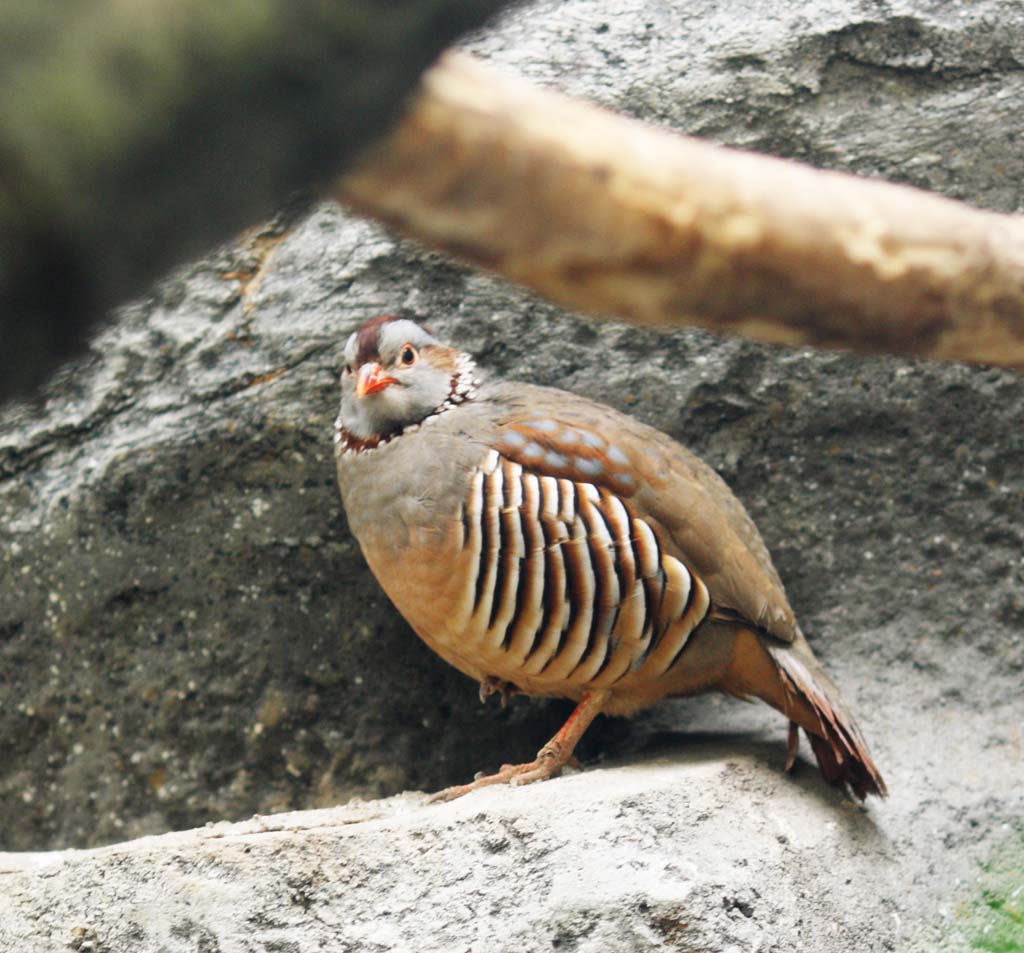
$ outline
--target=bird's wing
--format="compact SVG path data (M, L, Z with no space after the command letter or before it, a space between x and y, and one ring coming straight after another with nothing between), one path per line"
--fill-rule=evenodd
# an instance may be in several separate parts
M798 639L799 627L764 542L743 506L716 472L668 436L613 409L560 390L519 384L502 389L504 407L490 444L504 456L537 473L596 484L626 500L636 513L662 534L664 546L701 576L716 606L731 611L786 643Z

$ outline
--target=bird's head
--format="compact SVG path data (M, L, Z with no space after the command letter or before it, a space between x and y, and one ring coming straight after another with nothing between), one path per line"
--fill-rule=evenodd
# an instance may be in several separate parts
M348 338L344 351L344 366L341 378L341 406L338 423L342 430L358 440L385 438L423 420L450 405L454 406L466 399L474 385L471 359L456 349L442 343L423 327L411 320L393 316L381 316L366 322Z

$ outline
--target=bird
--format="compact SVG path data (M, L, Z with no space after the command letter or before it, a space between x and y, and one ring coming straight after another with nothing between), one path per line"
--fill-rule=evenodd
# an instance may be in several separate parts
M482 372L471 355L444 342L410 316L382 315L364 322L345 342L334 441L338 483L349 526L380 586L417 635L443 659L480 684L481 699L492 693L569 698L577 707L531 763L503 765L497 772L439 791L433 800L447 801L494 784L529 784L555 777L571 762L579 740L598 714L630 716L664 699L715 691L746 700L761 699L789 721L785 771L793 769L802 728L825 778L859 799L888 793L860 730L799 627L765 543L745 508L713 469L671 437L613 408L561 389L499 379Z

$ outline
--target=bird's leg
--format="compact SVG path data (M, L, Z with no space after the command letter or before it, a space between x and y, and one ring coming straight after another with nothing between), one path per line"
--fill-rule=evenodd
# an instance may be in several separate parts
M787 740L787 755L784 768L785 772L789 773L793 770L798 752L799 744L799 726L795 721L790 721Z
M522 785L544 780L558 775L566 764L570 763L576 745L601 709L607 697L607 692L596 691L586 694L557 733L538 753L533 762L516 765L503 765L496 774L480 777L468 784L453 786L436 793L428 799L431 803L453 800L480 788L498 784Z
M501 705L503 709L507 707L509 698L518 693L518 689L514 684L500 679L495 676L487 676L480 682L479 693L480 701L485 704L488 698L491 694L500 693Z

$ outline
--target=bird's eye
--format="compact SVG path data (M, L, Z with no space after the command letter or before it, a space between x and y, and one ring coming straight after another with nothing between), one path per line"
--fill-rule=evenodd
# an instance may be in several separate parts
M418 357L418 354L415 348L410 344L405 344L400 353L400 361L403 366L412 366L416 361Z
M343 370L345 374L350 374L353 372L353 368L350 363L346 363Z

